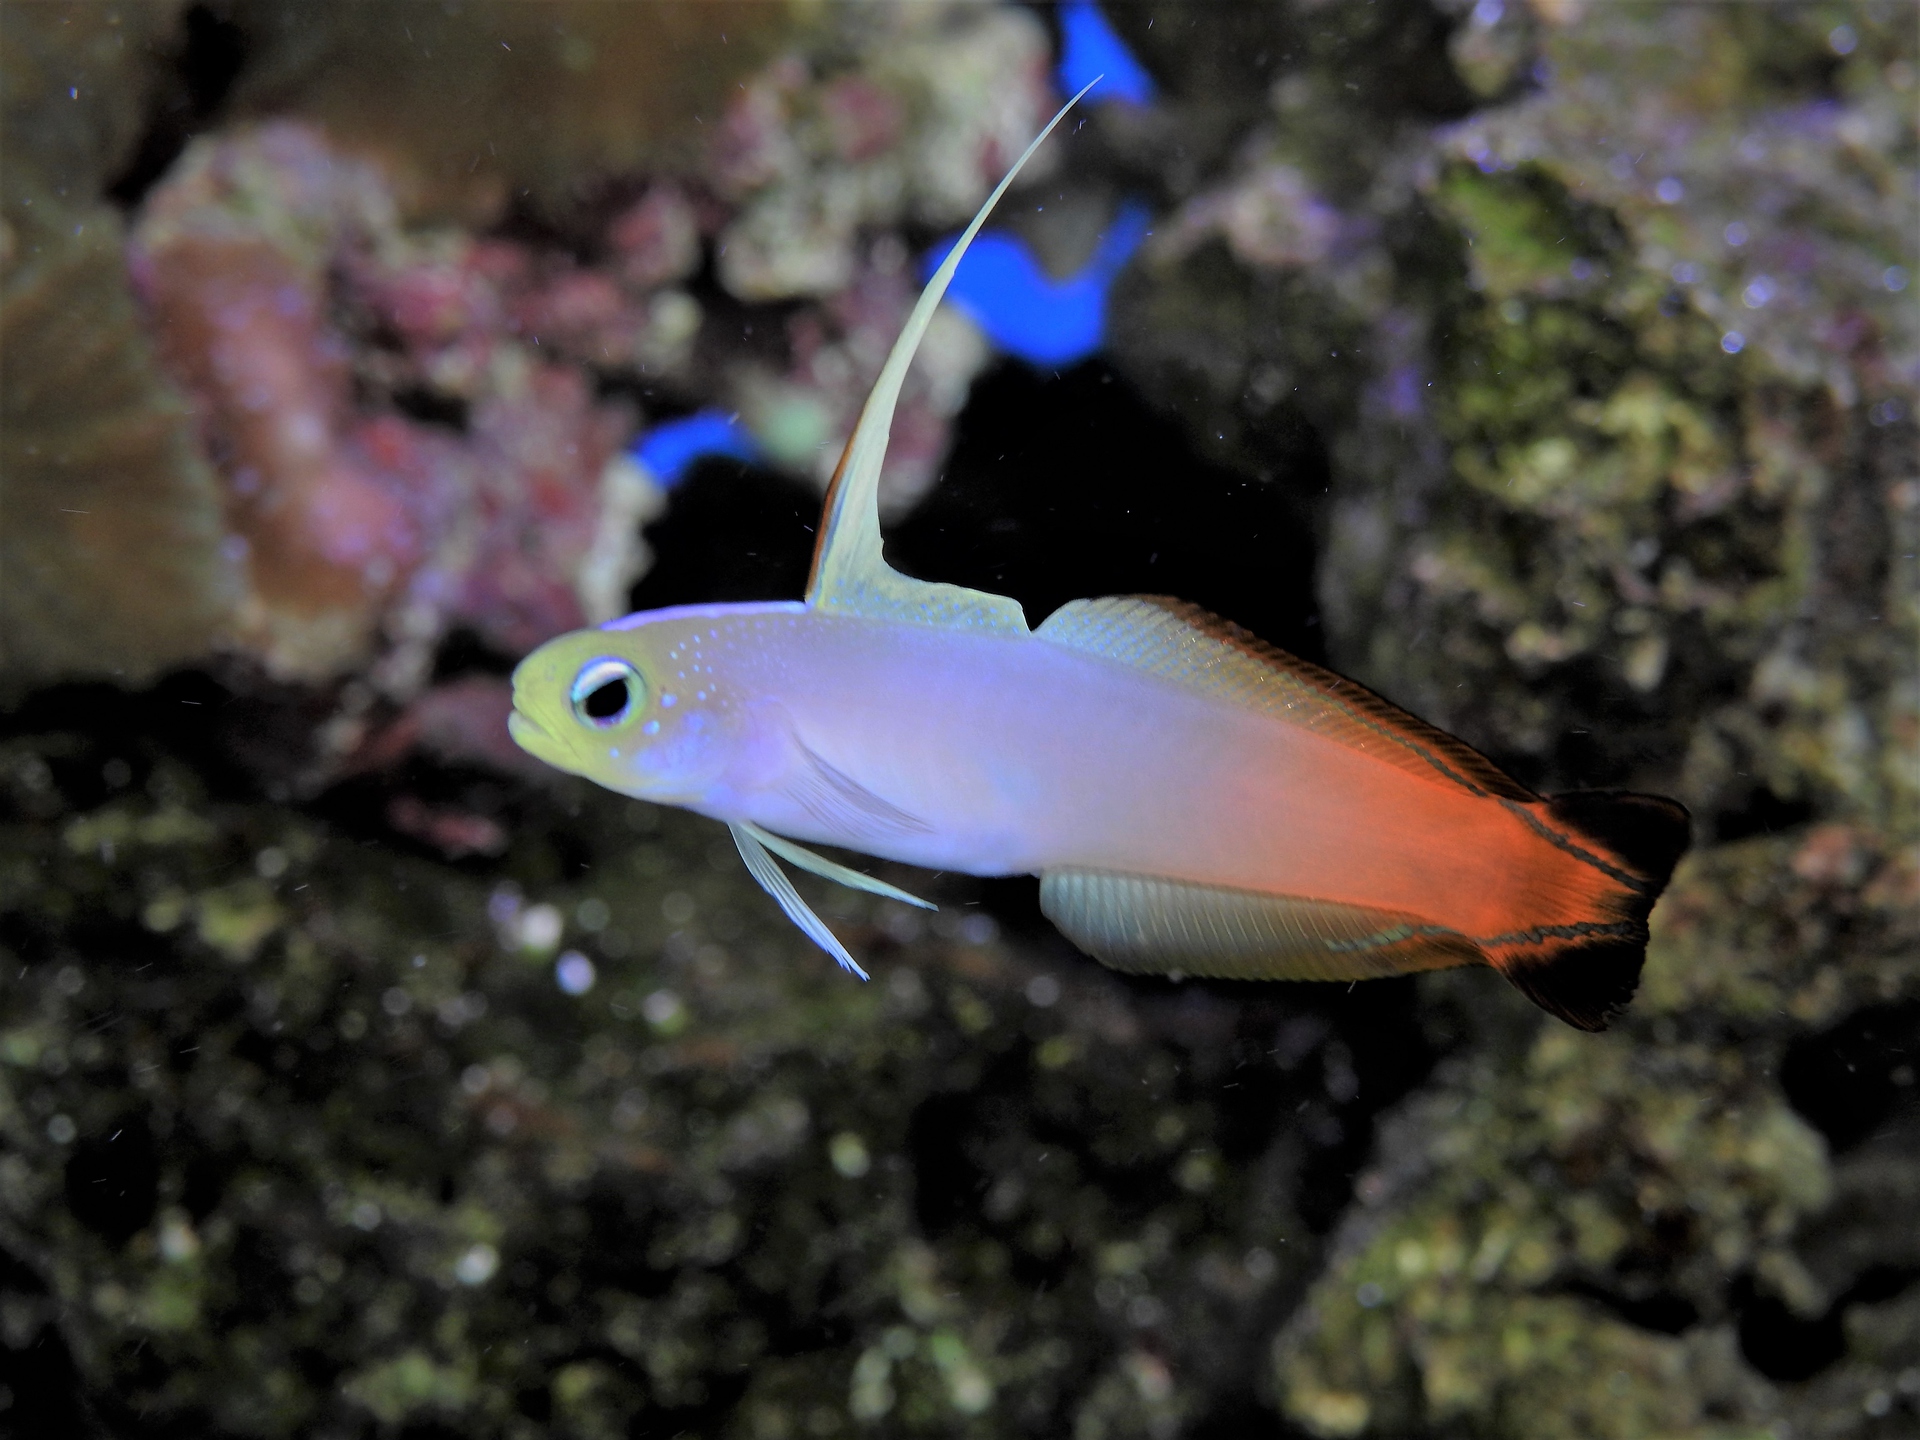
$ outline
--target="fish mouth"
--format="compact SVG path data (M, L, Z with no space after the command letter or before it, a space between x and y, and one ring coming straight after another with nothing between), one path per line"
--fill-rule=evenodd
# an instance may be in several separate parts
M508 728L511 739L525 751L548 764L571 773L577 771L578 763L569 750L559 739L522 711L515 709L508 715Z

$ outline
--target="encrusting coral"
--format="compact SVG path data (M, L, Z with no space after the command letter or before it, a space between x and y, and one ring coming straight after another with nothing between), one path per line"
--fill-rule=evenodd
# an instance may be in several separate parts
M125 224L100 194L134 150L157 66L154 51L173 24L178 6L9 6L0 19L7 163L0 170L0 561L0 670L14 683L107 674L139 684L163 668L205 653L220 640L239 587L223 556L217 479L194 445L189 408L161 371L127 290L122 253Z
M639 569L636 529L645 509L622 495L619 446L632 422L616 408L596 405L578 368L563 362L573 336L562 326L555 360L542 357L537 330L518 335L512 310L565 305L526 286L531 263L513 247L402 233L381 172L340 155L312 130L283 122L229 139L198 142L148 200L133 244L133 270L168 365L200 403L205 434L226 480L228 522L250 586L237 623L243 640L275 674L318 680L365 665L383 623L395 647L385 661L387 685L405 691L448 625L464 623L510 654L586 619L578 581L585 570L602 620L623 608L625 585ZM398 408L411 385L464 408L450 425L412 418ZM604 527L616 544L603 579L587 564ZM600 325L645 330L645 316L612 305ZM384 348L367 343L372 331L393 337Z

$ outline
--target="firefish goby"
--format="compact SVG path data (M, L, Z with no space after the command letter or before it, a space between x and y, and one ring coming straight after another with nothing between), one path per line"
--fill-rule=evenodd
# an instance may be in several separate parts
M1243 979L1356 980L1473 963L1491 965L1542 1007L1580 1029L1599 1030L1632 997L1645 956L1648 915L1688 842L1688 813L1674 801L1619 791L1537 796L1471 748L1348 680L1271 647L1193 605L1154 595L1073 600L1031 630L1013 598L903 576L884 561L876 493L897 398L915 350L963 255L995 203L1074 101L1069 101L1002 180L925 287L868 398L828 491L804 601L698 605L644 612L546 642L515 670L511 736L535 757L628 796L689 809L727 824L750 872L806 934L862 979L866 973L798 894L777 860L910 904L926 901L804 849L802 840L971 876L1038 875L1042 911L1079 947L1120 971Z

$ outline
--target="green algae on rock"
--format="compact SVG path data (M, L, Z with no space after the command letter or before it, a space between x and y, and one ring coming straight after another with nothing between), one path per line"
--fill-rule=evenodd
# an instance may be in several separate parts
M1344 103L1312 74L1279 74L1266 93L1274 119L1124 290L1118 352L1219 448L1259 473L1261 426L1298 409L1330 436L1334 461L1321 589L1333 661L1511 761L1537 783L1673 786L1723 840L1689 860L1659 910L1643 990L1624 1034L1571 1058L1497 1012L1477 1015L1468 1047L1384 1140L1326 1273L1275 1342L1272 1393L1293 1420L1319 1434L1708 1435L1893 1433L1920 1390L1908 1299L1863 1257L1906 1254L1898 1229L1920 1189L1893 1120L1844 1155L1810 1127L1780 1073L1831 1029L1907 1021L1916 995L1914 839L1920 835L1912 450L1913 31L1894 6L1772 12L1750 7L1477 6L1452 42L1477 91L1498 100L1359 187L1313 141ZM1350 247L1301 246L1326 208ZM1905 1094L1897 1046L1873 1083ZM1809 820L1826 822L1780 838L1739 838ZM1436 976L1423 993L1439 1004L1458 980Z
M495 864L457 866L370 846L293 809L209 797L190 770L160 750L51 731L8 741L0 755L0 933L9 983L0 992L0 1219L21 1271L23 1326L60 1337L105 1414L229 1435L365 1434L438 1423L469 1435L618 1434L636 1422L702 1435L1165 1435L1244 1398L1263 1332L1303 1286L1371 1113L1416 1077L1423 1044L1395 990L1272 995L1249 1004L1165 986L1131 988L1066 954L1040 953L963 904L934 917L840 892L819 902L876 976L859 986L820 960L737 871L723 833L706 821L568 788L521 801L511 850Z
M1886 1234L1920 1193L1920 1165L1893 1145L1836 1156L1782 1093L1783 1057L1808 1030L1864 1005L1920 1001L1920 892L1910 854L1861 855L1850 885L1834 886L1832 835L1801 842L1758 840L1711 850L1685 863L1656 926L1645 985L1622 1032L1589 1047L1543 1031L1527 1045L1461 1059L1390 1127L1327 1270L1274 1345L1275 1387L1288 1412L1318 1435L1388 1434L1453 1425L1487 1436L1756 1436L1785 1421L1797 1434L1875 1434L1868 1396L1889 1393L1920 1351L1868 1337L1900 1334L1908 1301L1852 1299L1862 1255L1901 1256ZM1811 1323L1832 1315L1862 1337L1849 1364L1807 1388L1769 1382L1742 1352L1735 1301L1749 1286ZM1872 1203L1835 1203L1848 1194L1872 1194Z
M1677 784L1707 832L1660 908L1640 997L1617 1035L1561 1038L1463 975L1356 994L1130 986L957 903L936 920L832 893L821 904L877 975L858 988L797 946L708 825L570 791L506 787L458 864L409 848L342 787L301 810L205 788L231 758L15 716L0 757L0 1234L8 1259L5 1346L25 1336L42 1400L73 1375L94 1413L124 1433L803 1436L1596 1435L1895 1437L1920 1413L1916 972L1920 483L1912 471L1914 36L1895 6L1107 7L1167 90L1152 112L1099 111L1027 230L1041 252L1135 186L1172 212L1116 294L1115 355L1217 456L1281 486L1317 430L1332 458L1319 583L1335 661L1550 783ZM587 373L659 376L751 408L802 469L894 312L889 276L1019 107L980 111L992 65L937 96L919 89L939 55L853 36L833 8L802 63L744 64L728 200L709 214L697 176L551 264L523 320ZM590 61L590 93L554 99L566 123L477 163L433 116L405 200L433 214L498 214L504 176L536 174L540 223L566 225L644 121L596 110L622 83L567 25L531 59L539 74ZM137 94L8 69L8 198L24 194L14 115L72 114L59 163L100 180L137 134ZM698 240L737 223L739 294L780 297L791 362L702 333ZM241 78L242 109L337 114L366 81L326 76L332 31ZM1025 71L1046 59L1034 16L961 7L952 22ZM114 258L87 209L43 222L52 256L96 286ZM184 537L180 563L215 567L207 480L163 463ZM519 31L459 37L492 109L525 46ZM126 76L110 7L5 6L10 67L23 16L99 16L83 39ZM657 347L600 324L623 284L667 297ZM444 337L435 297L470 235L412 273L408 322ZM194 651L200 609L140 614L193 633L136 652L128 672ZM354 382L387 397L421 373L363 346ZM924 142L948 187L910 196L884 182ZM487 706L461 703L439 749L468 762ZM141 381L143 431L178 438L178 410ZM1421 1081L1435 1053L1446 1060L1372 1147L1371 1115ZM451 365L429 387L443 405L485 393ZM8 285L27 263L8 210Z

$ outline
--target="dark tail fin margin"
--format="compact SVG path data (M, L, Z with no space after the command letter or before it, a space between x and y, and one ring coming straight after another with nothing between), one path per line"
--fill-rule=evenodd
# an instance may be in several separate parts
M1521 991L1544 1009L1583 1031L1601 1031L1629 1003L1637 987L1645 958L1648 916L1690 841L1690 816L1684 806L1666 798L1621 791L1585 791L1557 795L1546 800L1546 817L1576 840L1611 853L1630 880L1620 891L1618 920L1602 936L1568 938L1556 945L1513 957L1499 967Z

